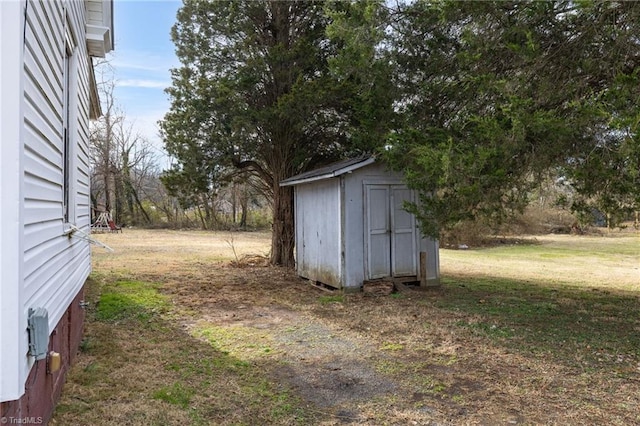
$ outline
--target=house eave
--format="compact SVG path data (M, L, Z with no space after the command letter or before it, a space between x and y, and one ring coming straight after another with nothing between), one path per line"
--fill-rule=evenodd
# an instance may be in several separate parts
M103 58L108 53L114 49L114 25L113 0L85 0L85 7L87 14L87 18L85 27L86 33L86 41L88 52L90 56Z
M88 52L90 56L104 58L112 49L111 36L111 32L110 28L106 27L86 24L86 39Z

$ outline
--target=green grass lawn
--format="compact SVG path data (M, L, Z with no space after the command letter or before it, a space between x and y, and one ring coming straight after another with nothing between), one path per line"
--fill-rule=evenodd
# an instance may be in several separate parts
M52 424L115 425L169 425L254 424L307 424L307 418L298 399L269 382L262 367L236 357L214 340L209 344L199 337L210 338L209 334L199 331L192 334L185 332L177 308L172 307L168 297L160 293L158 283L122 279L95 272L88 283L88 291L96 307L89 312L86 336L81 345L81 355L65 386L65 396L58 405Z
M465 319L458 321L457 326L468 332L489 337L498 344L524 353L543 354L558 362L584 366L584 368L611 368L618 374L624 374L624 370L618 369L620 359L640 359L640 303L637 295L614 292L594 288L582 289L555 284L549 286L496 278L445 278L446 296L440 299L436 305L441 308L465 314ZM635 373L633 364L628 364L629 372Z
M640 359L640 238L637 233L611 237L602 236L588 237L563 236L543 237L525 240L521 244L471 250L441 250L444 273L443 284L446 296L440 299L437 305L445 309L464 313L469 319L461 320L458 325L467 331L489 337L504 346L526 352L545 354L560 362L582 365L586 368L612 367L616 374L625 374L619 367L621 359Z

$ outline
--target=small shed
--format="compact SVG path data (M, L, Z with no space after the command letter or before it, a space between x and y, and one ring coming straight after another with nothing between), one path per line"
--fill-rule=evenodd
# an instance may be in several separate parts
M384 279L406 282L417 281L423 286L439 285L439 266L438 241L421 236L414 216L403 209L404 201L416 201L416 193L406 186L402 174L389 171L372 156L364 156L339 162L292 177L281 182L281 186L295 186L294 196L296 257L298 274L302 277L330 287L347 291L358 291L365 281Z

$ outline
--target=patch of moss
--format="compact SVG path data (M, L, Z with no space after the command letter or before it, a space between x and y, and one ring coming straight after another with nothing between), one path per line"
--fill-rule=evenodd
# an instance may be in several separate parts
M329 295L325 296L320 296L318 299L319 303L322 304L339 303L343 303L344 301L344 296L342 295Z
M98 302L96 312L96 321L113 322L128 319L137 319L143 321L148 320L155 314L166 311L168 304L165 296L159 293L155 284L136 281L119 281L110 285L105 286Z
M163 387L152 394L153 399L161 400L173 405L176 405L184 409L188 407L194 392L192 389L188 388L178 381L170 386Z

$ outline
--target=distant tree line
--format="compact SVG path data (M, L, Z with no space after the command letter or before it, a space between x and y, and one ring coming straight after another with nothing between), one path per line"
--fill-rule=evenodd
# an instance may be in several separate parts
M170 174L160 169L157 151L146 138L135 131L135 125L128 120L125 112L119 107L115 94L115 72L107 60L99 65L98 86L103 115L92 124L90 139L91 206L93 221L101 212L109 212L118 225L145 227L168 227L175 228L196 227L206 229L242 229L267 227L269 219L264 211L269 206L244 177L233 177L207 189L206 195L193 193L186 196L173 192L175 184Z

